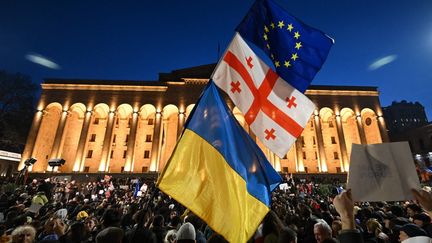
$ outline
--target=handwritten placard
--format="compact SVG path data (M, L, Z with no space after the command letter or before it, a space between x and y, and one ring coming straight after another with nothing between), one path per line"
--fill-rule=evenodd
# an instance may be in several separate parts
M407 142L397 142L395 143L390 143L363 145L353 144L352 147L347 187L352 189L353 200L362 202L367 201L400 201L413 199L411 188L419 189L420 185L411 152Z

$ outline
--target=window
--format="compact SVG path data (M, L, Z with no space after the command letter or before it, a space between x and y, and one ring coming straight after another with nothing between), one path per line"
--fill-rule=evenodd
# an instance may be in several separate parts
M91 134L90 140L88 141L92 142L95 142L96 138L96 134Z
M334 136L331 137L331 142L332 144L336 144L336 140Z
M88 152L86 158L92 158L93 150L88 150Z
M306 152L303 152L303 159L306 159Z
M119 118L117 118L116 121L115 125L116 125L117 128L119 125Z
M144 153L144 158L150 158L150 151L149 150L145 150Z
M341 167L336 167L336 171L337 173L341 173L342 171L341 172Z
M366 117L365 124L368 126L370 126L372 122L372 119L368 117L367 119Z
M313 137L313 145L316 145L316 140L314 136Z
M129 135L130 134L126 135L125 142L126 143L127 143L129 139Z
M339 159L339 157L338 152L334 152L334 159Z
M110 158L113 158L114 151L112 149L110 153Z
M146 135L146 142L152 142L152 135Z
M316 151L315 154L315 159L318 159L318 156Z
M288 173L289 172L288 167L283 167L283 171L284 173Z
M335 127L334 126L332 121L329 121L329 127L331 128Z
M113 141L111 142L116 143L116 135L113 136Z
M98 123L99 125L99 118L95 118L93 124L97 125Z
M123 154L123 158L126 158L127 152L127 150L124 150Z
M121 167L121 173L125 172L124 171L124 167Z
M304 136L301 136L302 147L305 147L305 143Z
M307 173L308 173L308 167L304 167L304 172Z
M130 127L132 123L132 118L129 118L128 121L128 127Z
M85 166L84 169L84 171L82 172L88 173L90 168L89 166Z
M153 125L154 120L152 119L148 119L148 125Z
M143 168L142 166L142 172L148 172L148 167L144 166Z
M287 159L287 155L286 153L282 159Z

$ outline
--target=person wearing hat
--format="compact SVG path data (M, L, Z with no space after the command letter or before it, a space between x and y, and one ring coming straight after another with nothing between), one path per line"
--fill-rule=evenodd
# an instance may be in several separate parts
M428 236L431 237L432 237L432 229L431 218L425 213L421 213L413 216L413 223L417 225L427 232Z
M191 223L187 222L181 226L177 232L175 242L180 243L195 243L196 235L195 229L193 225Z
M430 243L432 239L430 238L424 230L415 224L410 223L404 225L400 228L399 239L402 243L416 242L419 243Z
M48 201L47 196L46 196L44 191L40 191L33 197L32 201L32 204L42 205L42 206L46 204L47 202L48 204Z
M78 221L85 220L88 216L87 212L85 211L81 211L77 214L76 219Z

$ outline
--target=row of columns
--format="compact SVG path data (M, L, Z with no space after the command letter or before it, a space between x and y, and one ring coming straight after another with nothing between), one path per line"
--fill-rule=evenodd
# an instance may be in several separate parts
M150 171L160 171L159 167L162 150L162 138L163 121L161 112L156 112L153 135L150 160ZM111 147L114 133L114 122L117 118L117 114L113 111L109 111L108 116L99 168L98 171L105 171L109 168ZM92 112L88 110L85 114L73 168L73 171L82 171L85 164L85 150L90 126L92 118ZM139 113L134 111L132 114L132 121L129 133L129 138L127 144L126 160L124 167L124 171L132 171L134 167L135 145ZM327 172L327 165L320 117L316 114L313 118L315 135L317 139L317 160L319 172ZM35 155L34 149L37 136L42 120L43 111L38 111L35 115L32 127L29 133L26 149L23 154L23 160L20 165L20 170L24 160ZM49 159L61 157L61 142L65 133L65 127L68 116L68 111L62 111ZM342 171L348 168L348 156L342 124L341 117L336 114L335 119L341 155L340 159ZM298 139L294 145L295 151L296 171L304 171L303 156L302 145ZM361 117L357 115L356 119L359 135L362 145L367 143ZM178 117L178 125L177 136L180 136L186 119L185 112L179 112ZM378 116L378 124L381 137L384 143L388 140L384 123L379 120L383 118ZM276 167L280 168L280 160L274 156L270 156L269 161Z
M320 172L327 172L327 164L324 146L323 135L321 125L321 120L318 114L313 117L315 136L317 139L317 165ZM340 115L335 115L336 125L337 134L339 142L339 147L341 154L340 160L342 172L346 172L349 165L348 163L349 161L345 139L345 135L343 130L342 121ZM302 145L302 141L297 140L293 146L296 152L295 155L296 164L295 167L297 172L303 172L304 170L303 156ZM362 144L367 144L366 135L364 130L361 116L356 116L356 120L359 137ZM380 135L382 142L387 142L389 141L384 122L382 117L377 117L377 121Z
M81 130L77 149L73 167L73 171L77 172L83 170L85 163L85 150L87 146L90 126L92 119L92 111L87 111L84 115L84 119ZM111 147L114 134L114 123L117 118L116 112L110 111L108 114L99 168L98 171L106 171L109 167ZM163 121L161 112L156 112L153 135L150 162L151 160L150 171L157 171L159 168L159 161L161 156L162 126ZM27 141L25 150L20 163L19 169L23 168L23 164L25 160L31 157L35 157L35 145L41 125L43 121L43 114L47 111L37 111L34 117ZM127 144L126 161L124 167L124 171L132 171L134 166L133 159L135 155L135 145L139 113L134 111L132 114L132 121L129 133L129 138ZM65 128L68 117L68 111L63 111L61 114L55 136L53 145L48 159L59 158L61 155L61 143L66 133ZM185 112L179 113L179 128L183 127L185 120ZM180 135L182 129L178 129L177 135ZM52 169L47 164L47 171Z

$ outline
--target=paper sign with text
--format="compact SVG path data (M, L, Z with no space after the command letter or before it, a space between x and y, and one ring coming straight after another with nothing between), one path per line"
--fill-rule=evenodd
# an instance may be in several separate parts
M395 201L412 200L413 196L411 190L412 188L419 189L420 185L411 152L407 142L398 142L394 143L388 143L364 145L353 144L351 153L350 164L347 187L352 189L353 200L358 202L371 201Z

